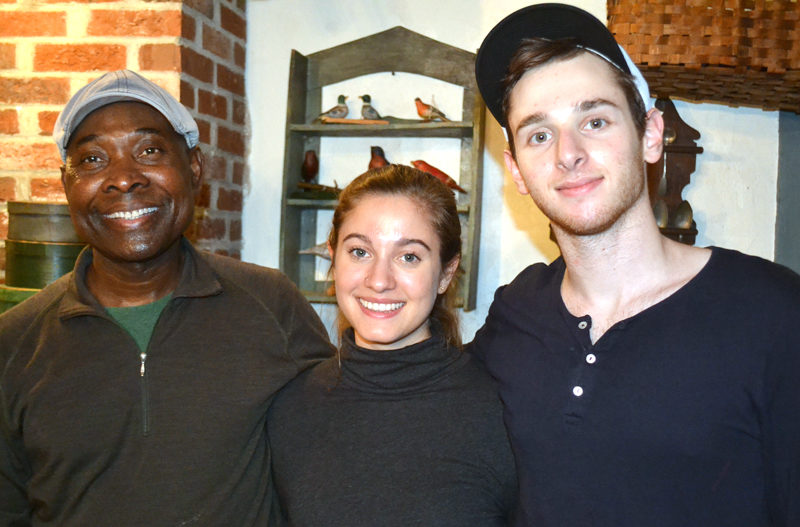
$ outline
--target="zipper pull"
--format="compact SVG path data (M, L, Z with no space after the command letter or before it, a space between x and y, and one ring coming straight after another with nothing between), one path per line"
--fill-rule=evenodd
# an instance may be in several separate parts
M142 352L143 353L140 353L141 360L140 375L142 377L144 377L145 373L145 367L146 353Z

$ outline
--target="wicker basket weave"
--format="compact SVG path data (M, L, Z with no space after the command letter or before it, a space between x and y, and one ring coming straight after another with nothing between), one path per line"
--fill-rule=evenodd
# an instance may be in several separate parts
M660 97L673 97L759 107L770 110L781 109L800 113L800 3L796 0L721 0L711 1L689 0L608 0L609 27L640 68L650 84L652 95Z

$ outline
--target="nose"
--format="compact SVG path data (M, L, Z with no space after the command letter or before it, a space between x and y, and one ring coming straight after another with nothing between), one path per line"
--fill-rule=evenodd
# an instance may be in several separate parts
M395 284L391 263L388 259L379 257L371 264L366 276L365 285L373 291L380 292L393 289Z
M579 167L586 159L586 154L583 143L583 138L579 132L570 130L562 130L558 135L556 139L556 148L557 162L560 167L565 170L573 170Z
M139 188L148 186L149 180L138 165L135 160L124 157L110 164L107 170L107 176L103 183L103 191L108 192L115 191L125 193L132 192Z

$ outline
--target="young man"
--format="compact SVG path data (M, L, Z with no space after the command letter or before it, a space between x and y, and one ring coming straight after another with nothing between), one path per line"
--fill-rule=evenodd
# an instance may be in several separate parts
M507 166L521 194L529 194L549 219L563 256L549 265L535 264L497 292L484 327L477 333L473 348L498 381L521 484L519 525L552 526L800 526L800 336L800 277L787 269L731 250L689 247L661 236L656 225L646 191L645 163L660 159L663 123L658 110L645 110L649 97L643 78L602 22L574 7L545 3L520 10L500 22L485 39L478 54L476 74L485 102L508 134Z
M160 87L128 70L108 73L76 92L59 117L53 134L63 159L62 180L76 229L89 246L79 257L74 270L0 318L0 525L92 525L139 526L172 525L267 525L271 510L270 455L266 440L266 412L275 392L297 374L333 352L319 318L289 280L276 271L195 250L182 234L192 220L195 197L201 186L204 168L196 123L187 110Z

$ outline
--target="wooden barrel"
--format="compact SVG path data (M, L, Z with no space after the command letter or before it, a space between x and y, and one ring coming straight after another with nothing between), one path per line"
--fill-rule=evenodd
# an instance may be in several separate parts
M73 268L75 260L85 244L78 238L71 221L67 205L59 203L31 202L8 202L8 222L9 234L6 243L6 285L17 288L41 289Z
M40 291L39 289L25 288L18 288L0 284L0 313L3 312Z
M66 204L58 203L9 201L8 205L8 239L33 241L77 243L81 242L76 233Z

